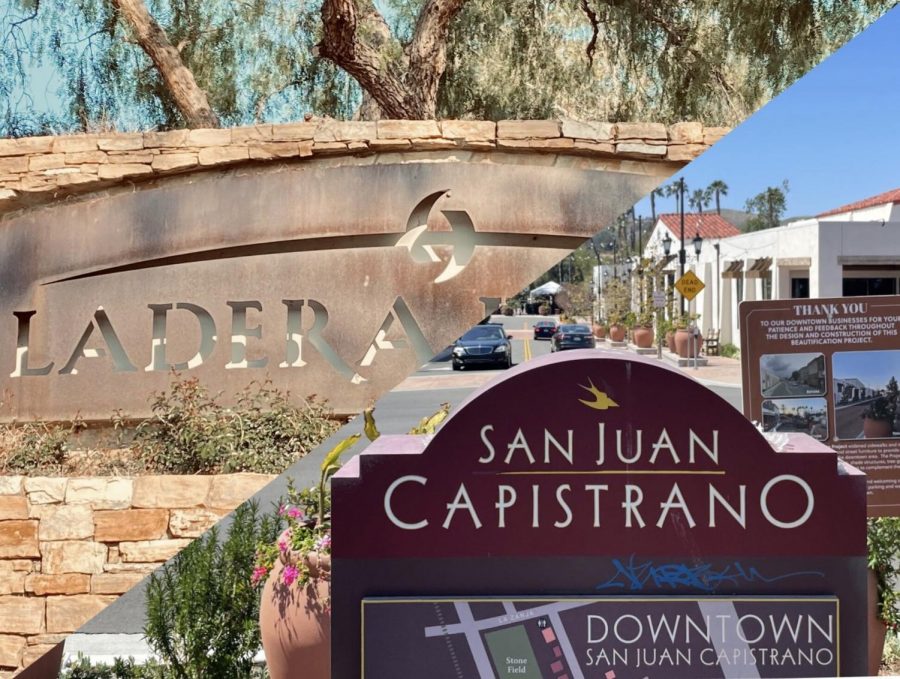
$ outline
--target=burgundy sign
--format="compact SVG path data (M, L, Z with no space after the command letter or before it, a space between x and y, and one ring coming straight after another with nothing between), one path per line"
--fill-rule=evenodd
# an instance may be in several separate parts
M834 448L842 458L868 475L868 513L873 516L900 515L900 328L900 296L881 297L777 300L744 303L740 306L744 411L748 418L760 422L766 431L779 433L804 432Z
M842 628L851 630L841 638L841 671L864 669L865 477L839 461L833 450L801 433L767 438L726 401L689 378L650 359L586 350L537 360L508 372L466 400L434 437L382 437L344 467L333 482L335 649L333 676L346 679L359 673L359 658L347 658L348 649L360 647L359 605L366 597L504 597L582 595L834 595L840 599Z

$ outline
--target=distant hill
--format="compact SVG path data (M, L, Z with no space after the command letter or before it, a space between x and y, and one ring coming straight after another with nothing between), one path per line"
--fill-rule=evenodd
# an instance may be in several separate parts
M744 211L733 209L723 208L721 211L721 216L733 224L743 232L746 224L753 215Z

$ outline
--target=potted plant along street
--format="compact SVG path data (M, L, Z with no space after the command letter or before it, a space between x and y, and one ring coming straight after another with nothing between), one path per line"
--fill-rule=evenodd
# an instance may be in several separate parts
M643 309L636 315L632 333L634 344L639 348L650 348L653 344L653 314L648 309Z
M887 630L892 630L896 634L900 629L900 573L900 517L869 518L867 532L868 566L870 570L869 595L869 606L870 610L868 636L869 675L877 675L883 654L884 644Z
M596 339L605 339L607 332L607 328L605 322L602 317L598 317L595 321L592 326L592 331Z
M675 324L675 333L674 337L675 351L680 358L692 358L699 354L702 343L702 337L698 331L695 335L691 327L692 322L700 317L695 314L686 314L676 319Z
M616 311L614 311L609 314L609 322L608 335L610 340L614 342L624 342L626 335L626 327L624 324L624 320L623 315Z
M255 585L262 585L259 619L261 637L270 679L330 679L331 675L331 513L330 478L340 469L339 458L361 438L361 434L355 434L339 442L325 457L321 466L319 483L313 488L296 491L292 483L288 483L288 497L279 506L276 517L288 524L275 543L263 542L257 545L255 562L250 581ZM449 413L449 404L443 404L437 412L422 419L409 434L432 434ZM371 442L380 436L374 420L373 407L364 412L364 433Z
M891 436L892 432L896 409L896 404L886 397L880 396L870 402L862 414L863 422L863 432L864 438L887 438Z

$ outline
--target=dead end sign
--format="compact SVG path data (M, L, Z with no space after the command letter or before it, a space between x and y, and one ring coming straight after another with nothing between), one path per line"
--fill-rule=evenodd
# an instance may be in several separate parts
M705 285L696 275L693 271L688 271L675 283L675 287L684 298L690 301L694 299L705 286Z
M424 676L436 679L503 676L636 677L829 676L866 673L866 603L865 476L839 461L833 450L801 433L767 438L726 401L679 372L647 359L595 351L577 351L543 358L513 369L466 400L434 437L383 436L348 463L333 480L333 678Z

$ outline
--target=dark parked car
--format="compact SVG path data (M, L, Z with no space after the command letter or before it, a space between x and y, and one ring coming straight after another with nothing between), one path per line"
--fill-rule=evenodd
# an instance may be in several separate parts
M549 339L557 332L557 325L555 321L551 320L540 320L533 325L534 335L534 339L546 338Z
M508 369L512 365L510 336L505 334L503 326L499 324L482 324L472 328L456 341L452 353L452 366L455 371L474 365L498 365Z
M560 351L569 349L588 348L595 348L595 340L589 327L585 325L576 325L560 325L557 331L553 336L551 340L551 352Z

